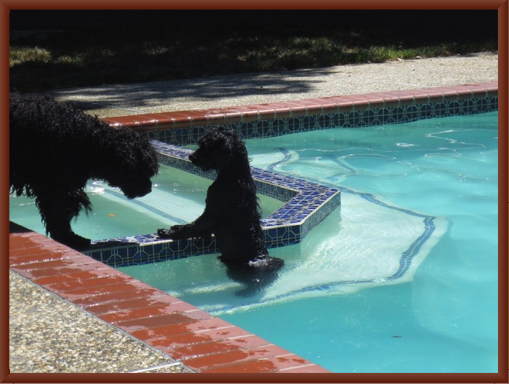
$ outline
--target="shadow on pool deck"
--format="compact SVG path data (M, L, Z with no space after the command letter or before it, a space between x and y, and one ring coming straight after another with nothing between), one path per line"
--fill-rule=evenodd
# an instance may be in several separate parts
M352 65L278 72L274 73L258 73L183 80L114 85L56 90L48 93L60 100L73 101L90 113L103 117L188 110L218 108L254 104L267 103L334 96L358 94L383 91L409 90L418 88L480 83L498 80L498 53L482 53L464 56L396 61L380 64Z

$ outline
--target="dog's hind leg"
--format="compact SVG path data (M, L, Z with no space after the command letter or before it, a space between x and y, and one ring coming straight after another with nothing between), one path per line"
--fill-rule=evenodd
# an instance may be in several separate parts
M244 285L244 288L236 292L235 295L240 296L250 296L260 292L279 278L278 271L283 267L284 263L282 259L266 256L260 264L250 262L246 264L231 263L221 258L218 258L226 264L226 272L229 278Z
M250 267L260 271L276 271L284 266L284 260L279 258L273 257L266 255L262 256L248 262L248 264Z
M39 193L36 199L36 203L38 207L47 232L51 238L72 248L80 250L90 246L90 239L82 237L73 232L71 226L71 222L80 212L83 208L88 213L91 208L91 204L85 192L80 190L65 193L51 194Z
M51 238L74 249L80 250L88 248L91 244L91 240L78 235L72 231L70 224L65 223L63 226L60 222L58 226L53 225L53 223L47 222L46 228Z

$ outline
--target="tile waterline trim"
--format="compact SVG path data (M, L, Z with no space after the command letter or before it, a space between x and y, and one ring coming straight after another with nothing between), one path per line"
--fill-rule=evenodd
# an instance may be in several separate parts
M423 88L414 90L372 93L360 95L329 97L268 104L260 104L218 109L183 111L103 118L102 120L113 126L133 128L144 131L153 139L177 145L194 144L208 126L225 125L235 128L242 138L275 136L313 129L325 129L335 127L351 127L399 123L425 118L439 117L455 115L480 113L498 109L498 81L478 84L470 84L433 88Z

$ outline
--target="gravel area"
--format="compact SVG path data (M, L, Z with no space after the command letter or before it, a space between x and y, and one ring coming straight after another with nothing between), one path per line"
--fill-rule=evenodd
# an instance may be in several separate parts
M204 109L324 97L433 87L494 81L498 79L498 53L481 53L463 56L394 61L381 64L350 65L269 73L259 73L181 80L119 85L113 85L72 89L62 89L50 93L59 100L73 101L88 112L102 117L106 117L185 110Z
M213 108L343 95L485 82L498 80L498 55L494 53L483 53L468 56L398 61L381 64L354 65L280 72L267 74L263 73L124 85L114 85L73 89L64 89L51 92L57 99L74 101L89 113L105 117L170 111ZM182 365L173 365L173 361L141 342L133 339L125 333L11 272L10 279L10 372L181 372L186 370Z
M11 373L97 373L164 372L171 373L188 372L185 367L140 341L134 339L127 334L25 279L12 271L9 274L10 290L9 368Z

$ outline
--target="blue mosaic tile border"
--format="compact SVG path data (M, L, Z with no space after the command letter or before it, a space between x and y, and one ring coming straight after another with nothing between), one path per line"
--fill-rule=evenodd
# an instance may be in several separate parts
M252 173L259 193L287 202L282 207L262 221L262 227L264 231L268 248L280 247L298 243L318 224L341 204L341 197L339 189L257 168L252 168ZM191 239L176 241L160 240L155 233L145 235L101 240L94 242L91 248L82 252L108 265L116 267L142 264L213 253L219 253L214 237ZM203 177L214 179L216 175L213 171L206 172L194 166L188 159L191 150L157 141L152 141L154 146L158 152L160 163Z
M352 128L392 124L407 123L417 120L462 115L468 115L498 111L498 97L494 96L485 96L487 97L423 104L380 108L376 109L354 110L336 113L290 117L278 119L257 120L248 122L237 122L223 125L235 130L241 139L264 138L314 130L341 128ZM167 143L182 146L196 144L198 140L212 125L176 128L164 128L146 131L151 139L157 140Z

